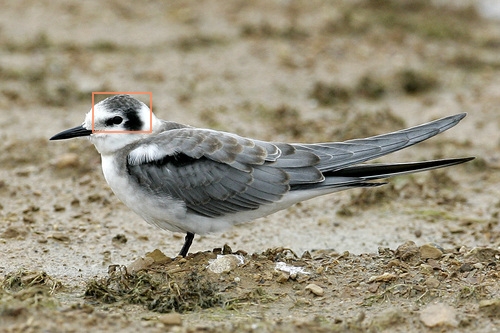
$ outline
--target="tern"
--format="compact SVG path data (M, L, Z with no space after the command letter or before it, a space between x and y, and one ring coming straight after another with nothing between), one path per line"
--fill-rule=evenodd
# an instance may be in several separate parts
M104 177L114 193L122 202L149 223L163 229L186 234L184 244L179 254L183 257L187 255L195 234L204 234L222 231L234 225L253 220L287 208L296 203L316 197L347 189L378 186L386 183L373 181L394 176L456 165L471 160L475 157L455 158L391 164L376 163L368 164L363 163L424 141L454 126L465 117L465 113L450 116L414 127L372 137L341 142L313 143L293 143L269 142L243 137L236 134L214 130L197 128L170 121L158 119L145 104L129 95L114 95L98 103L87 113L83 124L56 134L49 140L58 140L79 137L88 137L101 155Z

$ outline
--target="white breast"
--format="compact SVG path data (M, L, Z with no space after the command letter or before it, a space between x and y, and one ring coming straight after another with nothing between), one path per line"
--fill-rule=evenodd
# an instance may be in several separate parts
M129 178L127 173L124 169L126 166L125 162L119 161L112 155L101 155L102 161L102 168L105 179L117 197L127 206L149 223L161 228L176 232L188 232L181 221L185 220L186 211L185 206L176 201L166 198L160 198L149 195L138 187L138 185Z

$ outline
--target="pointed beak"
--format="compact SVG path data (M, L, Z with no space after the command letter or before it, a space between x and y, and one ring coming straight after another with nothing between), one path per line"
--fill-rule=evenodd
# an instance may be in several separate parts
M58 140L67 139L84 136L88 136L92 134L92 130L88 130L81 125L73 128L68 129L57 134L50 138L50 140Z

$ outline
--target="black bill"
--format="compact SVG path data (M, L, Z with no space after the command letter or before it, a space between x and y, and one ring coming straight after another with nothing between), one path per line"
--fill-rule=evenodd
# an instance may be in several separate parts
M57 134L50 138L50 140L58 140L67 139L84 136L88 136L92 134L92 130L88 130L81 125L76 127L68 129Z

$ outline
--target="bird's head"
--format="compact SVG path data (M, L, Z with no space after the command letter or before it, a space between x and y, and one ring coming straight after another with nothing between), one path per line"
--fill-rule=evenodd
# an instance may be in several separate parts
M89 137L90 140L101 154L111 154L131 143L142 138L150 133L160 126L160 122L146 105L140 101L128 95L115 95L104 100L98 103L87 113L83 124L59 133L50 138L50 140L59 140L80 137Z

